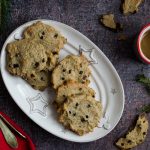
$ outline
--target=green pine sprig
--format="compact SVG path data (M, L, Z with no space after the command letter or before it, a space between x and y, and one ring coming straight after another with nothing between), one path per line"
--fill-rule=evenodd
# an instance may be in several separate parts
M8 14L9 14L10 0L0 0L0 31L1 33L4 29L7 23Z
M143 74L139 75L136 76L136 81L137 81L143 84L143 86L144 84L147 89L149 93L150 91L150 78L147 77Z
M146 105L143 106L143 107L138 110L141 112L150 113L150 104Z
M136 81L142 83L144 86L145 84L145 86L150 94L150 78L146 77L144 74L140 74L136 76ZM138 110L143 113L143 112L148 113L150 112L150 104L146 105L145 105Z

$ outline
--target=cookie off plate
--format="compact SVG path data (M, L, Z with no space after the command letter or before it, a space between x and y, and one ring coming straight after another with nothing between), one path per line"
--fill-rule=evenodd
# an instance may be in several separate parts
M8 91L16 103L26 115L41 127L50 133L67 140L77 142L88 142L96 140L101 138L105 136L115 128L121 117L123 112L124 106L124 91L122 83L118 74L113 66L109 60L104 54L95 44L82 34L76 30L69 26L62 23L50 20L35 20L26 23L19 27L14 31L10 35L7 39L3 46L1 53L1 72L3 80L6 86ZM53 26L57 30L65 37L67 38L67 43L61 51L59 57L60 61L66 56L72 54L78 55L81 52L87 57L90 62L90 68L92 72L90 87L94 89L96 93L96 99L101 101L103 105L103 117L100 122L97 128L92 132L83 136L76 135L75 133L64 128L57 120L57 114L55 109L52 103L55 98L55 91L50 87L46 89L42 92L34 89L25 81L21 78L16 76L12 76L6 69L6 47L7 43L14 41L17 39L21 39L22 33L26 28L31 25L37 21L41 21L46 24Z

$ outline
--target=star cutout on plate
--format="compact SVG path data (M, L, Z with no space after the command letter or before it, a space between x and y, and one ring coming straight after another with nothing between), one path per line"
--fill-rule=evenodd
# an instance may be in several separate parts
M30 113L38 113L45 117L46 115L46 108L48 105L48 101L47 103L39 92L35 97L27 98L28 101L30 105Z
M111 92L114 96L117 92L116 89L112 88L111 89Z
M82 45L79 45L79 53L89 53L90 62L89 60L90 64L98 64L98 63L95 57L94 56L94 48L89 49L85 49L80 46Z

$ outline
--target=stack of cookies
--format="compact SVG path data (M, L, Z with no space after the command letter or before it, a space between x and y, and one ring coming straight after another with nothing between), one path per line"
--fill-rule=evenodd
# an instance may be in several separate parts
M52 83L54 88L57 91L56 98L54 102L57 109L57 111L59 115L59 120L66 128L70 129L79 135L83 135L92 131L93 131L94 128L98 126L99 121L102 115L102 106L101 102L95 100L95 91L87 85L90 83L89 77L91 74L91 72L89 68L89 62L86 57L85 57L81 54L80 56L72 55L70 55L64 58L56 67L53 71L52 74Z
M52 27L41 22L36 22L36 23L26 28L23 33L23 39L9 43L6 48L7 54L7 69L12 75L16 75L21 77L27 81L34 89L43 90L52 82L54 88L57 92L57 96L54 102L58 112L59 116L59 120L65 127L70 129L76 133L82 135L87 133L93 131L94 127L97 127L101 116L102 116L102 107L101 103L95 100L95 91L87 86L90 82L89 77L91 74L89 67L89 62L86 57L81 54L80 56L70 55L66 57L58 64L58 61L60 49L62 49L67 41L61 34Z
M58 61L59 53L61 48L63 48L65 43L66 43L66 39L57 31L52 27L41 22L38 22L26 28L23 33L23 39L8 44L6 49L7 51L7 69L12 75L16 75L21 77L27 81L33 88L40 90L44 90L50 83L50 73L55 67Z

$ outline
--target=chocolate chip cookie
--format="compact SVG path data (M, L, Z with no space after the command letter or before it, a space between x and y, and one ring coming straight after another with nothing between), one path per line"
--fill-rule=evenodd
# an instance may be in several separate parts
M149 125L148 121L146 117L146 114L142 114L140 115L139 115L135 128L127 134L125 138L120 138L117 142L116 144L119 148L124 149L130 149L142 143L145 139L148 131L148 127Z
M82 55L78 56L74 55L69 55L63 59L56 67L53 71L52 74L52 82L54 89L56 89L60 86L69 81L73 81L84 84L88 85L90 82L89 77L91 73L91 72L88 65L89 65L89 63L86 57Z
M82 94L90 96L94 98L95 96L95 91L91 88L87 86L84 84L76 82L69 82L63 85L58 88L55 101L58 106L61 106L66 99L67 97L75 95L82 95Z
M79 135L81 135L80 136L93 131L94 128L97 127L99 122L102 115L102 106L101 102L97 101L93 98L85 95L75 95L77 96L72 96L67 98L66 102L64 102L59 118L59 120L66 128L70 129Z

